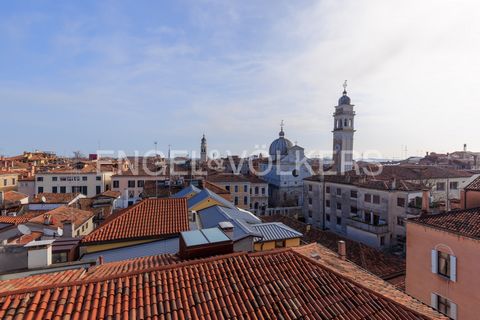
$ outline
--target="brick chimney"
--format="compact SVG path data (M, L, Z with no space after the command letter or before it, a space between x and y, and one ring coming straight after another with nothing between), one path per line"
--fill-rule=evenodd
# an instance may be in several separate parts
M341 259L344 260L346 259L346 245L345 241L341 240L340 239L337 243L338 247L338 253Z
M104 263L104 258L103 256L99 256L97 260L97 265L103 265Z
M74 236L74 232L75 226L73 221L69 220L64 220L63 222L62 220L63 228L63 233L62 237L69 238L73 238Z

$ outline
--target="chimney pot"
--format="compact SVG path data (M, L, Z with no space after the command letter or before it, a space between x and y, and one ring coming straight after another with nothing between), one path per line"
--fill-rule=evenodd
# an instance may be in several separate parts
M346 259L346 245L345 241L341 240L340 239L337 243L338 245L338 253L341 259L344 260Z
M97 264L99 265L103 265L104 263L104 257L103 256L99 256L98 259Z

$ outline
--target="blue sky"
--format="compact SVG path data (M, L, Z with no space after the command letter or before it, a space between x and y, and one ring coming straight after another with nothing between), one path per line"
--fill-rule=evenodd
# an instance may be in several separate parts
M8 121L3 122L0 154L10 155L34 148L50 150L69 155L74 149L89 153L98 148L142 152L151 149L155 140L163 151L171 143L174 149L198 150L202 133L206 133L210 148L236 153L266 146L278 135L280 121L284 119L286 136L309 150L327 151L331 149L332 113L345 79L349 80L349 92L357 112L355 147L357 151L379 150L385 157L399 156L403 145L407 145L409 154L422 154L426 151L452 151L467 143L471 149L480 150L477 128L466 124L480 114L475 104L480 98L477 86L480 26L475 15L479 8L473 1L404 1L400 7L385 1L271 1L4 1L0 5L0 112Z

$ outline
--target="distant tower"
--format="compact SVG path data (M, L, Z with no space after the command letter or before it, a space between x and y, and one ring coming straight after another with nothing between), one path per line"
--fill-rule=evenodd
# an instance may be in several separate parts
M205 136L205 134L203 134L203 136L201 140L201 160L202 162L206 162L207 160L207 142Z
M354 105L351 104L351 100L347 95L346 86L347 88L347 81L345 81L343 85L344 89L342 97L340 98L333 114L334 120L333 141L333 153L334 167L337 173L348 171L353 169L353 138L355 130L354 129L354 121L355 113L353 109Z

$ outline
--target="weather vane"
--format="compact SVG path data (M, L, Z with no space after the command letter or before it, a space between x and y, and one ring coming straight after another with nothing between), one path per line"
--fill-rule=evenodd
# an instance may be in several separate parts
M284 120L281 120L281 125L280 123L281 127L282 132L283 130L284 124Z

